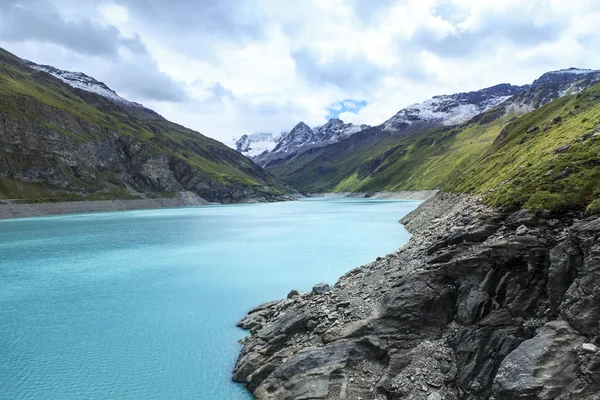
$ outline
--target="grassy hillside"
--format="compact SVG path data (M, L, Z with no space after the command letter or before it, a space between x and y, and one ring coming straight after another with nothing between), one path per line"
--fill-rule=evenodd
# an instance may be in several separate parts
M120 106L98 95L73 88L48 74L32 69L15 56L0 48L0 198L32 201L135 197L135 192L164 197L172 196L174 191L191 190L213 200L229 191L248 191L276 196L290 191L282 182L246 158L219 142L166 120L150 110Z
M505 115L501 107L490 111L458 127L430 129L408 138L372 133L373 139L363 145L336 144L267 168L301 191L361 191L442 189L453 192L465 192L483 195L489 204L540 209L600 209L600 90L600 86L595 86L582 93L560 98L528 114L518 117Z
M598 210L600 194L600 84L582 93L557 100L510 123L476 162L461 171L462 179L455 177L444 186L449 190L482 194L491 205L523 206L533 210L552 209L579 209L586 208L591 212Z

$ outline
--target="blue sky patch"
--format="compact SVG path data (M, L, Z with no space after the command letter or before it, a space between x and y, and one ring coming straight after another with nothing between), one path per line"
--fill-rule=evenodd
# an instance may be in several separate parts
M344 100L338 101L332 104L325 109L329 112L326 116L327 119L336 118L343 112L347 112L358 113L361 109L367 105L367 100L362 100L346 99Z

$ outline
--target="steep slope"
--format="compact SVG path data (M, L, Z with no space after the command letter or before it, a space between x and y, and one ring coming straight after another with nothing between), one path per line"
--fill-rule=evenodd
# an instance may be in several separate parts
M88 76L25 62L0 48L0 198L21 202L39 202L73 200L125 199L161 197L173 197L178 192L191 191L209 201L228 202L283 199L290 190L277 179L249 160L219 142L166 120L156 113L138 104L123 99L105 85Z
M600 275L600 88L591 72L579 72L577 82L540 84L539 90L514 98L457 126L436 127L400 137L375 130L351 145L349 139L331 147L343 150L343 161L328 166L350 174L336 189L426 188L438 186L444 189L400 221L414 235L405 247L344 274L333 286L316 284L310 293L291 291L287 298L254 307L237 325L250 331L232 374L234 380L245 384L258 400L306 398L328 400L344 398L377 400L488 399L560 399L595 400L600 392L600 299L597 292ZM335 159L316 151L311 162L321 166ZM527 114L515 116L514 104L524 104L535 109ZM548 86L570 86L573 95L564 95ZM525 100L529 96L539 104Z
M550 103L556 105L577 100L573 94L588 88L600 79L598 71L578 70L578 74L560 71L546 74L522 91L494 108L474 117L468 122L455 126L449 126L418 123L405 124L400 132L378 127L354 135L350 138L329 146L269 165L268 169L301 191L372 191L414 189L418 190L449 187L453 181L464 181L465 171L485 153L508 124L514 125L514 119L526 121L529 115L522 115L525 110L533 110L542 103L548 104L548 98L561 99Z

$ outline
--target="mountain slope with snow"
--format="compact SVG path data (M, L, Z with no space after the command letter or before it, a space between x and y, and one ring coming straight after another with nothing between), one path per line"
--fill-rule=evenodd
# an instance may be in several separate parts
M439 96L403 109L381 125L361 131L335 143L290 157L277 159L263 164L268 170L299 190L306 192L331 191L370 191L416 189L432 189L447 182L450 173L457 172L456 180L464 179L457 173L487 150L514 119L525 116L529 113L562 97L582 93L600 81L600 72L592 70L568 69L545 73L529 85L519 86L503 84L473 92ZM552 122L546 121L544 126L532 127L533 131L550 129Z
M225 203L249 201L279 200L288 198L286 193L294 192L278 179L232 149L213 139L162 118L158 114L135 103L123 99L103 83L82 73L74 73L27 62L0 48L0 173L0 199L24 203L94 200L176 198L198 200L198 196L206 200Z
M48 73L74 88L97 94L115 102L124 104L130 106L135 106L142 107L141 104L129 101L123 98L105 84L83 73L63 70L47 65L40 65L28 60L22 59L29 66L34 69Z
M463 123L480 114L497 106L517 94L527 89L528 86L516 86L508 84L502 84L472 92L436 96L426 101L409 106L401 110L393 117L383 123L383 130L398 130L414 124L422 123L449 126Z
M243 135L235 141L234 146L238 152L252 158L258 163L263 165L272 160L293 155L308 149L325 146L345 139L356 133L369 128L369 125L355 125L351 123L346 123L338 118L334 118L329 120L326 124L312 128L302 121L297 124L290 132L278 134L268 133L255 133Z
M277 145L280 139L281 135L268 132L267 133L259 132L260 133L245 134L236 140L234 138L234 148L240 153L251 158L255 157L263 153L272 151Z

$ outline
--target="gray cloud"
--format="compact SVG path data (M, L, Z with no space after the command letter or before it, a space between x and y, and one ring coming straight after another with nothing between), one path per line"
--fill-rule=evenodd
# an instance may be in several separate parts
M195 58L207 60L216 63L219 58L217 43L227 42L229 46L242 47L251 42L265 38L265 29L269 21L257 0L179 0L175 1L157 0L121 0L116 2L127 8L130 12L130 17L141 25L151 26L153 31L161 36L161 41L170 47Z
M36 1L14 1L0 3L0 36L3 40L15 42L33 41L57 44L75 51L81 54L117 58L119 46L123 46L135 52L141 51L142 47L139 38L123 38L116 27L99 25L86 17L75 21L65 21L48 2Z
M111 85L116 90L125 94L129 97L135 99L142 99L159 101L182 102L189 99L187 92L183 87L161 71L159 71L155 61L149 55L141 55L130 61L121 61L111 66L106 74L107 78L105 81Z
M262 37L264 32L264 23L265 17L257 3L251 0L181 0L174 2L159 0L124 0L120 2L128 8L136 18L140 18L152 23L154 28L166 28L172 33L172 31L196 34L201 31L226 38L236 38L245 37L255 39Z
M73 51L89 63L83 63L86 68L84 72L104 81L114 89L139 101L149 100L181 102L189 99L183 87L159 70L155 60L150 56L146 47L137 34L130 37L124 37L116 26L98 24L86 17L67 20L61 16L53 3L43 0L13 0L0 3L0 39L6 42L19 43L24 42L47 43ZM127 49L131 54L126 60L119 55L120 49ZM47 49L42 46L43 51L52 52L53 48ZM97 58L90 63L89 56ZM37 62L46 63L41 57Z
M508 8L500 13L490 13L485 15L477 29L459 31L440 38L434 32L423 26L415 32L410 41L410 45L426 49L443 57L463 57L476 53L494 50L494 44L500 41L507 41L521 47L529 47L538 45L545 42L551 42L559 38L563 27L558 21L554 21L539 25L534 23L530 15L514 8ZM439 16L456 24L458 18L466 18L467 14L462 14L442 3L436 10Z
M326 61L321 61L316 53L307 48L301 48L291 53L297 73L311 84L316 85L330 84L338 87L342 89L359 90L369 90L369 88L379 82L385 71L380 67L369 61L366 57L362 57L357 55L340 55L333 59Z

